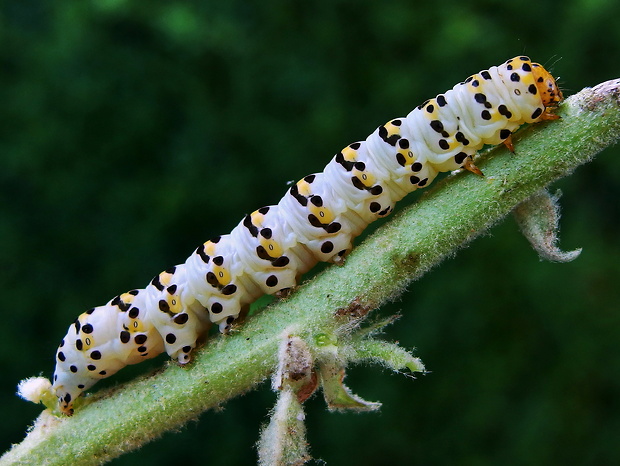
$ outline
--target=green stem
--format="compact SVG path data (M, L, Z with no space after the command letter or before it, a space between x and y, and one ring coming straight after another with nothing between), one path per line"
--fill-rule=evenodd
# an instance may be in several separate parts
M181 368L171 364L159 374L134 381L115 391L100 392L95 396L100 399L84 406L72 418L57 418L45 411L27 438L0 459L0 464L99 464L132 450L170 430L175 430L204 411L246 391L269 376L277 363L278 348L283 330L292 326L305 341L319 343L321 336L337 334L339 328L346 325L349 317L362 314L399 295L407 285L500 220L516 206L550 183L570 173L620 137L619 81L613 81L583 91L567 100L560 109L561 120L530 126L515 136L516 154L510 154L503 147L490 151L477 165L483 170L485 178L463 172L439 182L416 203L384 225L351 254L344 267L332 267L301 287L293 296L270 307L251 319L234 335L214 338L198 356L190 368Z

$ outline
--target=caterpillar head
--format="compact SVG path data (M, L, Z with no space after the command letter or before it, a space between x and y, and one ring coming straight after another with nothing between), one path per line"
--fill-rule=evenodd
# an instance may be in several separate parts
M563 95L556 82L554 77L543 67L537 63L532 63L532 71L535 81L536 86L542 99L542 102L545 107L556 107L563 99Z

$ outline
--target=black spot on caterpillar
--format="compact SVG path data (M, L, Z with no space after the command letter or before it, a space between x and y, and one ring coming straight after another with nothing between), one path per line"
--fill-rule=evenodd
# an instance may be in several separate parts
M261 208L248 215L228 234L213 238L198 247L184 263L170 268L158 275L143 289L136 289L115 297L106 304L86 311L69 328L57 351L57 362L51 389L59 401L60 411L70 415L76 398L100 379L110 376L125 366L156 356L164 351L183 365L189 361L192 350L213 322L225 333L243 309L263 294L280 294L296 286L299 277L320 261L341 262L351 248L353 239L371 222L390 213L396 203L408 193L431 183L439 172L454 170L461 167L480 174L471 158L483 145L504 143L511 149L510 134L522 124L558 118L549 110L561 101L562 95L550 73L526 57L516 57L500 65L471 76L448 91L420 105L405 117L394 119L376 129L366 140L351 144L335 155L322 172L308 175L291 187L278 204Z

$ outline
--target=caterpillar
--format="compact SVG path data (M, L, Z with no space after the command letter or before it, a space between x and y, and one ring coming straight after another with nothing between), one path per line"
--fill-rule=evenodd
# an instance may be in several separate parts
M71 416L75 399L102 378L110 376L125 366L155 357L164 351L180 364L188 364L192 351L214 323L224 334L254 300L264 294L282 296L297 285L300 276L320 261L342 263L352 247L352 241L370 223L389 214L397 202L410 192L429 185L439 173L463 168L481 175L472 158L484 145L504 144L514 152L510 135L522 124L556 119L553 109L564 98L552 75L540 65L522 55L473 75L446 92L419 105L405 117L394 119L377 128L366 140L352 143L336 154L321 173L310 174L291 186L278 204L263 207L245 216L231 233L210 239L196 249L185 262L161 272L144 289L135 289L114 297L107 304L89 309L76 319L58 347L51 391L57 398L60 411Z

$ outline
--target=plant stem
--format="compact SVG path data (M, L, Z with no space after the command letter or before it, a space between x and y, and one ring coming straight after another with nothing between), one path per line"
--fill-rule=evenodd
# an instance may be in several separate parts
M561 120L530 126L514 135L516 154L510 154L503 146L490 151L477 164L486 176L480 177L465 172L452 175L439 182L414 205L404 210L383 226L352 253L344 267L331 267L304 285L291 297L273 305L252 318L232 335L215 337L196 356L195 362L187 369L171 364L160 373L131 382L119 389L99 392L71 418L58 418L47 411L43 412L25 440L0 458L0 464L100 464L140 446L167 431L176 429L209 408L215 407L248 390L269 376L277 364L278 349L284 329L294 327L304 340L317 345L325 335L339 335L353 316L366 313L401 294L408 284L492 226L525 200L552 182L567 175L620 137L620 79L586 89L568 99L558 110Z

